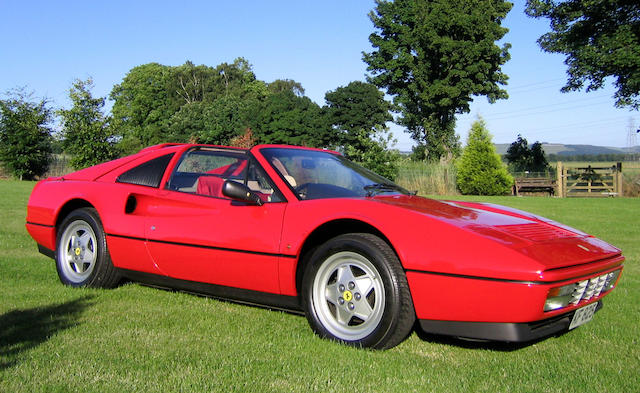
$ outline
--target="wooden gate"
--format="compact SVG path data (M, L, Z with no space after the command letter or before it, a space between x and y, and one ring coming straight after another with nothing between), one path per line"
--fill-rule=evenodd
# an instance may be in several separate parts
M558 178L557 183L558 189L556 194L560 197L593 197L622 196L623 192L622 187L622 166L620 162L610 167L593 167L589 165L586 167L566 167L560 162L558 162L557 171Z

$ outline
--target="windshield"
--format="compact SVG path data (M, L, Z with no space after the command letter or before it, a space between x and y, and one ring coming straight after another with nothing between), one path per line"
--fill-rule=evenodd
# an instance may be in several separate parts
M298 149L276 148L265 148L260 151L274 168L292 189L299 199L314 199L371 196L382 193L395 193L410 194L406 190L387 179L358 165L339 155L330 152Z

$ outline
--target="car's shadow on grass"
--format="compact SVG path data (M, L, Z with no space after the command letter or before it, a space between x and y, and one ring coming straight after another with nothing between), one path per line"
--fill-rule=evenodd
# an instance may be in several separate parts
M27 309L15 309L0 315L0 371L9 368L17 364L23 353L43 343L58 332L77 325L82 312L93 304L92 300L93 296L86 296L65 303Z

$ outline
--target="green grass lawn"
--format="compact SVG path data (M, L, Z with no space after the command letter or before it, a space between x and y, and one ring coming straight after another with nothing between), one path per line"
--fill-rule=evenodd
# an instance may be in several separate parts
M60 285L52 260L38 254L34 243L24 229L25 207L33 183L0 180L0 359L0 392L196 392L225 391L286 392L296 391L367 392L466 392L638 392L640 384L640 199L570 199L505 197L477 198L520 208L555 219L591 233L623 249L627 258L625 270L618 288L605 301L605 306L591 322L566 334L521 347L469 343L434 337L423 340L415 334L396 348L388 351L357 350L314 337L304 317L131 284L112 290L73 289Z

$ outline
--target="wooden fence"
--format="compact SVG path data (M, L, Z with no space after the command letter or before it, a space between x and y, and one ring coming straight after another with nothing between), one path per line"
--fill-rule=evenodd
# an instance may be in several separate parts
M609 167L594 167L590 166L584 167L567 167L561 162L557 162L556 196L561 197L596 197L619 196L623 196L622 181L622 165L620 162Z

